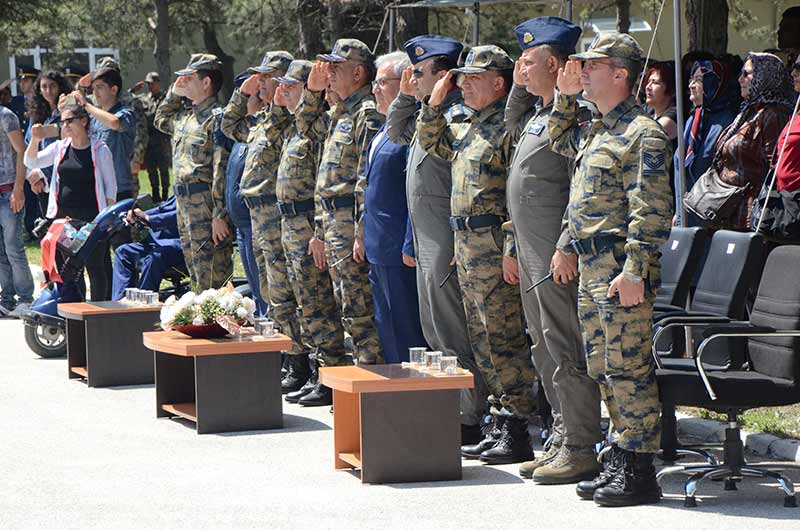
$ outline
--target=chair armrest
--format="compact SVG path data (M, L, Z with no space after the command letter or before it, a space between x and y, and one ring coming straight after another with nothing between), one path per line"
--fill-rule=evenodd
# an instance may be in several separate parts
M732 322L730 318L722 316L704 313L696 312L682 316L665 319L656 324L660 327L654 332L652 343L652 355L658 368L663 368L663 365L658 354L657 345L660 338L668 329L678 326L685 327L696 327L707 326L715 324L724 324Z
M755 326L748 323L743 323L734 321L720 325L714 325L703 330L702 334L704 338L708 338L714 335L723 334L730 336L746 337L751 333L772 333L776 331L775 329L767 326Z
M736 337L800 337L800 330L777 330L761 326L753 326L745 322L737 322L733 325L728 327L718 326L719 332L711 335L704 339L700 344L697 350L697 355L695 359L695 364L702 379L710 398L715 401L717 398L711 386L704 368L702 364L702 357L705 350L712 341L719 338Z
M653 307L653 312L684 312L687 310L683 307L669 304L655 303Z

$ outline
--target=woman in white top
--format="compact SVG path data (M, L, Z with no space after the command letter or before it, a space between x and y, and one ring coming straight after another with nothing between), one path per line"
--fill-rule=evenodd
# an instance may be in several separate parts
M50 219L70 217L72 226L79 227L95 218L100 211L115 202L117 187L111 151L102 141L91 141L88 130L89 120L86 110L76 105L65 105L61 111L61 125L62 139L49 145L39 152L39 141L44 133L41 125L34 125L31 130L33 141L28 145L25 155L25 165L32 169L53 167L53 176L50 186L47 215ZM86 268L89 276L93 301L108 299L110 282L108 276L110 261L108 243L104 242L98 246L86 262ZM43 189L44 181L40 179L30 184L37 193Z

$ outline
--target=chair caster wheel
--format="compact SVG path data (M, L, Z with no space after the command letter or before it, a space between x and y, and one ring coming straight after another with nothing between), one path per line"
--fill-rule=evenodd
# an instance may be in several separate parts
M727 478L729 479L725 479L724 486L724 490L727 491L736 491L737 489L736 480L731 478Z
M686 496L684 500L684 507L691 508L697 507L697 503L695 497L690 497Z
M791 508L796 508L797 506L797 500L795 495L791 495L793 496L788 496L784 497L784 507Z

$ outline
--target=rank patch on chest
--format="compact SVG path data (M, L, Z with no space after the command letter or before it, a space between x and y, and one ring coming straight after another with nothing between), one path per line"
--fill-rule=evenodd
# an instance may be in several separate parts
M658 175L664 173L666 170L666 157L665 153L653 153L644 151L642 154L642 164L643 162L642 173L645 175Z
M545 128L545 124L536 122L532 123L528 126L527 133L539 136L541 135Z

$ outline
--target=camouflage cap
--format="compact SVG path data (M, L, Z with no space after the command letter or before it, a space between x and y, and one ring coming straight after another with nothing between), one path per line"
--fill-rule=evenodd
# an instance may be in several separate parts
M160 76L157 72L153 71L147 73L144 79L144 82L147 83L160 82Z
M222 64L216 55L200 53L201 54L192 54L186 68L177 71L175 75L182 76L189 75L198 71L202 70L206 71L221 70Z
M462 67L451 70L452 72L468 74L479 73L485 72L489 70L513 70L514 66L514 62L508 54L504 50L497 46L493 45L474 46L469 52Z
M275 79L280 83L286 83L290 84L301 83L305 83L309 76L313 63L305 60L294 60L289 66L284 76L278 77Z
M247 70L253 73L268 73L276 71L285 72L288 67L293 60L293 56L289 52L281 50L276 51L270 51L266 52L260 65L252 67Z
M636 40L628 34L613 32L605 32L597 35L586 52L570 55L569 59L574 60L582 60L608 58L619 58L637 62L642 62L645 54L643 50Z
M343 62L350 60L365 63L370 62L374 60L374 56L367 45L360 40L348 38L336 40L336 42L330 54L321 54L317 55L317 59L328 62Z
M121 67L114 57L106 56L99 59L96 63L96 71L107 69L111 69L115 70L119 72Z

